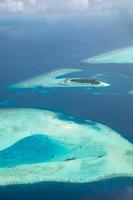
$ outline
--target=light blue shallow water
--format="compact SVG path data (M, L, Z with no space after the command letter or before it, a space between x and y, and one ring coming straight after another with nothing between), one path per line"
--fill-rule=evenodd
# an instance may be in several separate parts
M51 162L65 160L70 153L71 152L69 147L66 146L60 142L54 139L44 135L39 134L35 134L37 135L27 137L19 141L10 147L1 151L0 152L0 168L7 167L14 167L19 165L28 164L32 164L44 162Z

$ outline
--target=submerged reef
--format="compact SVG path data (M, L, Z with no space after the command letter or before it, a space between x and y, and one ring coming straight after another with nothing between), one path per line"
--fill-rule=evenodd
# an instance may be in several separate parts
M12 85L8 88L15 89L19 88L22 89L28 88L26 89L33 88L54 88L59 87L57 88L64 87L87 87L85 88L92 87L106 87L110 85L107 83L102 82L98 81L99 84L95 84L97 83L96 80L94 85L94 81L92 84L92 81L85 82L81 81L71 81L74 80L80 80L80 78L64 78L60 77L71 73L77 72L79 72L83 71L79 69L67 68L65 69L59 69L42 75L26 80L23 81Z
M117 64L122 63L133 63L133 46L128 47L124 48L113 50L115 51L106 52L108 53L101 54L97 56L90 58L85 61L88 63L96 64L100 63L98 64L103 63L115 63L113 64L117 63L115 64L119 63Z
M101 180L114 177L122 177L126 176L133 177L133 145L119 134L106 126L98 123L87 120L78 120L70 116L65 116L62 114L43 110L31 109L0 109L0 181L0 185L26 184L40 182L44 181L81 183L98 181Z
M129 90L128 93L129 95L133 95L133 89L131 90Z

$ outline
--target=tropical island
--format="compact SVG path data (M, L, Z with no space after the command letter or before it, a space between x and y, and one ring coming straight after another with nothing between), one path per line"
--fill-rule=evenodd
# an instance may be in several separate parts
M47 88L52 88L69 87L78 88L82 87L86 88L95 87L107 87L111 85L108 83L103 82L91 79L86 78L74 77L73 78L67 77L68 78L64 77L61 76L67 75L71 73L79 72L83 71L81 69L67 68L63 69L58 69L54 71L44 74L16 83L8 87L11 89L27 89L34 88L39 90L39 92L41 87L41 90Z
M73 78L69 81L77 83L88 83L94 85L99 85L102 83L93 79L81 78Z

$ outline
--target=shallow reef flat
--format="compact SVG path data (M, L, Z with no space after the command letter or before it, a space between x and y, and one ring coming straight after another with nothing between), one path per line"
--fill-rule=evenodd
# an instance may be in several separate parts
M58 69L54 71L45 74L39 75L41 76L34 77L30 79L19 82L10 86L9 88L12 89L25 89L36 88L40 89L50 88L54 88L59 87L57 88L64 87L84 87L88 88L93 87L106 87L110 85L108 83L100 82L99 83L99 84L91 84L92 80L84 82L75 82L71 80L76 79L77 79L77 77L71 78L62 78L62 76L67 75L71 73L77 72L81 72L83 70L79 69L69 68L64 69L66 68L63 69ZM94 83L94 79L93 82Z
M133 46L128 47L114 50L103 54L101 54L97 56L90 58L85 61L88 63L96 64L100 63L98 64L103 63L115 63L113 64L117 63L115 64L128 63L133 63Z
M106 126L89 120L81 120L58 113L43 110L33 109L1 109L0 112L0 186L19 184L25 184L41 182L64 182L79 183L92 182L114 177L133 177L133 145L119 134Z
M131 90L129 90L128 93L129 95L133 95L133 89Z

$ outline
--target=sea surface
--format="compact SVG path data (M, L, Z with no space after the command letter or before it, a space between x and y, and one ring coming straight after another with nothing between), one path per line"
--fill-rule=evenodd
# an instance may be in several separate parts
M132 24L128 23L120 13L110 12L97 12L99 13L72 14L65 14L24 16L22 15L0 16L0 108L36 108L49 110L59 112L83 119L87 119L101 123L111 128L119 133L131 142L133 142L133 96L129 91L133 90L133 64L101 64L97 65L85 63L85 59L113 50L133 45ZM9 199L18 200L24 199L53 200L133 200L133 179L125 178L117 178L94 183L85 184L41 183L31 185L11 186L0 188L0 200L5 200ZM78 73L76 75L83 77L89 77L97 79L101 81L110 83L112 87L101 89L69 88L53 88L45 91L38 91L33 89L29 90L9 90L8 86L22 80L30 78L62 67L65 68L77 68L85 70L82 74ZM71 74L72 78L75 75Z

